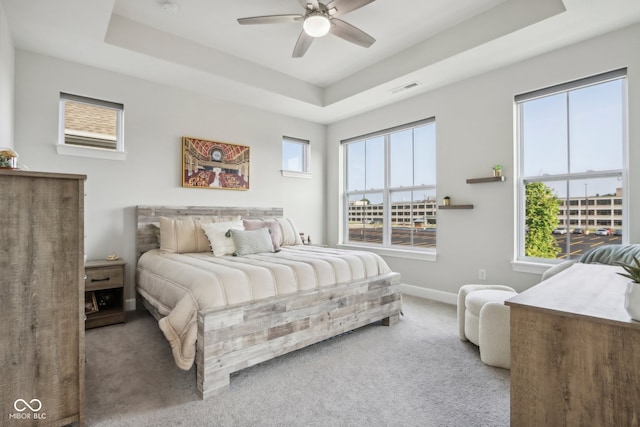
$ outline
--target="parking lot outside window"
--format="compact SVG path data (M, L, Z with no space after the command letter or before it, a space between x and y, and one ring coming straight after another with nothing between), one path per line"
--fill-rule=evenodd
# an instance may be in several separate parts
M437 223L436 182L435 158L436 148L434 119L428 119L342 141L345 162L344 213L344 234L343 243L378 247L427 251L435 251Z
M591 247L606 244L619 244L626 241L626 175L627 130L626 115L626 70L622 69L516 96L518 140L518 248L517 259L525 261L538 261L547 263L551 260L578 259ZM534 209L527 210L527 188L533 185L548 189L553 204L557 204L557 220L547 221L542 228L538 216L545 213ZM531 245L538 238L542 245L547 245L546 251L537 251ZM545 233L552 233L553 239L544 238Z

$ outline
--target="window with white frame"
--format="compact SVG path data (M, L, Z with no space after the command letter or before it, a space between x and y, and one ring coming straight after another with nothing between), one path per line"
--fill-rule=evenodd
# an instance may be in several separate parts
M93 151L99 150L103 151L124 152L123 129L123 120L124 108L122 104L75 95L64 93L60 93L60 129L59 146L71 148L77 153L81 153L82 149ZM67 150L66 154L71 153Z
M522 260L547 262L551 259L577 259L593 247L605 244L621 244L625 238L626 230L625 207L628 201L625 189L627 133L626 110L626 70L622 69L516 96L519 157L518 198L518 258Z
M282 144L282 169L283 175L296 176L307 174L310 172L309 163L309 141L288 137L283 137Z
M388 248L433 250L436 246L436 128L435 119L427 119L363 136L342 141L345 162L344 213L344 243L379 246Z

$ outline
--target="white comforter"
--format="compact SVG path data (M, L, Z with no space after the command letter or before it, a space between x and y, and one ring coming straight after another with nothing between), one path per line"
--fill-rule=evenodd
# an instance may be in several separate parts
M314 289L390 273L390 269L381 257L370 252L349 251L310 246L285 246L279 253L264 253L238 257L229 256L215 257L210 252L182 254L162 253L158 250L149 251L140 257L137 267L137 289L164 317L159 321L159 326L170 343L177 366L186 370L192 366L195 358L195 346L197 335L197 314L199 310L253 301L279 295L284 295L303 290Z

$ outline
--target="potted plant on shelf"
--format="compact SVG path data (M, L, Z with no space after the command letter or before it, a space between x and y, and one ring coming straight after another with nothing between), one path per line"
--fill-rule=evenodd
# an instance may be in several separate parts
M502 175L502 166L499 164L495 164L492 169L493 171L493 175L494 177L498 177Z
M632 319L636 320L640 320L640 260L634 256L633 259L633 263L628 264L622 263L618 263L627 273L616 273L620 275L631 279L627 286L625 294L625 309Z

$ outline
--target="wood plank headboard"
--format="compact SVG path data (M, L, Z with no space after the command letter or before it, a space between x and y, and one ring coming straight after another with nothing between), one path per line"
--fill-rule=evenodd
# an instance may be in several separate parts
M159 225L159 217L177 218L180 219L189 218L198 219L203 217L220 216L231 216L238 215L244 218L268 218L283 217L283 208L238 207L184 206L136 206L136 221L137 225L136 242L136 259L145 252L159 247L156 235L156 231L152 225Z

